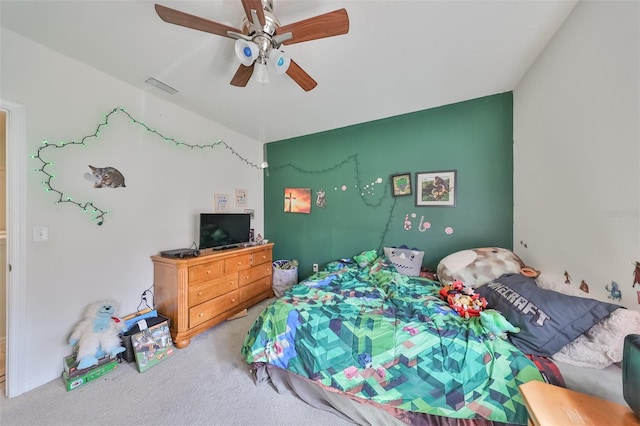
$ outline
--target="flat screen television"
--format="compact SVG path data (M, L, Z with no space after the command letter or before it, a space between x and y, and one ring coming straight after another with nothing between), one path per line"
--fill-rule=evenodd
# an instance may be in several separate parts
M199 249L221 249L237 247L250 241L250 213L201 213L199 221Z

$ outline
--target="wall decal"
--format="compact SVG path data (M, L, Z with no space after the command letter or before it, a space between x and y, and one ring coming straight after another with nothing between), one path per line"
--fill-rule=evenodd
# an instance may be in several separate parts
M589 287L587 283L583 280L582 280L579 289L586 293L589 293Z
M610 290L609 286L605 286L605 289L610 293L608 297L609 298L615 300L620 301L622 296L621 291L617 282L613 281L611 281L611 288Z
M636 286L636 284L640 284L640 262L635 262L634 277L632 288Z
M416 206L434 206L455 207L456 203L456 184L456 170L448 170L450 171L427 172L416 172Z
M420 222L418 229L420 232L424 232L431 227L431 223L427 221L424 221L424 216L422 216Z
M320 190L316 192L316 205L321 208L327 207L326 206L326 195L325 191L321 188Z
M56 176L48 170L54 164L44 157L45 150L58 149L76 145L86 146L91 139L99 137L103 127L107 126L112 116L126 116L128 123L139 126L162 139L165 142L172 143L177 147L185 147L192 148L209 149L220 146L231 152L239 160L249 166L258 170L262 170L261 166L251 162L242 156L223 140L219 140L213 143L207 144L188 144L166 136L136 119L122 107L116 107L106 114L104 121L98 124L93 134L86 135L78 142L74 140L70 142L61 141L58 143L50 143L46 140L42 141L42 146L38 148L37 153L30 157L41 161L41 167L35 170L42 173L46 176L43 182L45 186L45 192L53 192L59 195L56 204L65 203L70 203L77 206L86 212L90 212L94 214L94 219L99 226L104 223L105 215L110 212L96 206L91 201L80 202L76 201L66 193L52 185L52 179Z
M407 213L405 216L404 224L403 226L406 231L407 231L411 230L412 226L412 224L410 220L409 221L409 216Z
M285 188L284 193L284 212L295 213L302 213L309 214L311 209L311 188Z
M445 228L445 232L448 236L449 235L453 234L454 231L452 227L447 227Z
M104 167L96 167L89 165L91 172L84 173L84 177L93 182L94 182L94 188L101 188L106 187L111 188L126 187L124 176L115 168L110 166Z
M568 272L565 269L564 274L565 280L565 284L570 284L571 282L571 278Z

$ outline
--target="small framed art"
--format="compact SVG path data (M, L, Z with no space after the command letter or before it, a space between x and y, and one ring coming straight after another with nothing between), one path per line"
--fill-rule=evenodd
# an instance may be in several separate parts
M411 187L411 173L404 173L402 174L392 175L391 177L392 193L395 197L399 196L410 195L412 194Z
M425 172L416 172L416 206L434 206L455 207L457 190L456 183L456 170L446 170L448 171Z

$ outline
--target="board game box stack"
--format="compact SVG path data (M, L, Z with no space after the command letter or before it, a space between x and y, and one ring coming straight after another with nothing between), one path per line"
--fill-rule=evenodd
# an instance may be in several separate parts
M125 350L122 357L128 362L133 362L135 361L139 372L144 372L149 368L163 361L174 354L175 350L169 329L169 319L157 313L157 310L146 309L135 313L122 318L125 322L125 329L122 334L122 340Z

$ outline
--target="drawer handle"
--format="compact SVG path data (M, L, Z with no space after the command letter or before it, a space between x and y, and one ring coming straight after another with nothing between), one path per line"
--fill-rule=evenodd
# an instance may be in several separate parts
M200 290L197 294L199 296L201 296L203 294Z
M236 299L234 298L230 300L232 301L230 302L235 303L236 301Z
M242 264L242 261L238 261L237 264L240 265Z
M247 275L247 276L244 277L247 279L249 279L251 277Z
M204 315L204 313L200 313L199 316L199 317L203 317Z
M207 274L210 274L212 272L209 270L207 270Z

